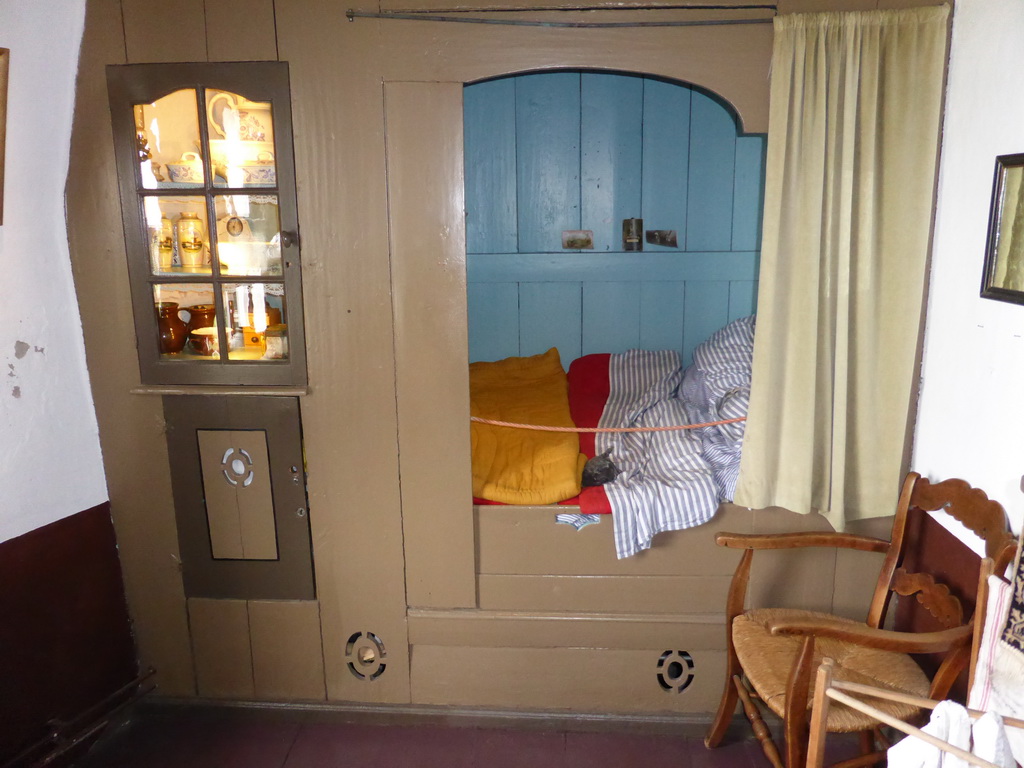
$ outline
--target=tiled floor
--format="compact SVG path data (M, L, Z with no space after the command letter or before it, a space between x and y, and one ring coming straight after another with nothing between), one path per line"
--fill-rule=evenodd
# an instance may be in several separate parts
M526 730L434 725L378 725L341 722L338 716L318 711L169 705L141 705L97 743L85 757L75 762L75 768L343 768L352 766L382 768L416 767L547 768L562 767L613 768L767 768L768 764L756 741L733 741L711 751L705 748L700 738L616 732L585 732L561 730Z

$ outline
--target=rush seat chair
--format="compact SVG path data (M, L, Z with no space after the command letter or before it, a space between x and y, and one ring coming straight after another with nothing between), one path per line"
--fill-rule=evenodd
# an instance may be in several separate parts
M931 699L944 699L970 658L973 627L960 600L928 571L910 573L904 566L905 561L921 570L923 561L913 550L916 537L908 534L908 515L913 509L952 516L985 541L985 556L993 560L998 573L1008 565L1016 552L1016 537L1010 532L1004 508L981 491L956 478L933 484L912 471L904 481L889 541L855 534L807 532L769 535L718 533L716 544L743 551L728 592L726 608L727 646L726 680L721 703L704 742L709 749L720 745L739 701L774 768L803 768L807 756L809 713L813 696L814 674L825 657L833 659L833 679L892 689ZM824 613L790 608L745 608L752 559L756 550L779 550L830 546L885 555L865 622L858 622ZM885 758L875 743L879 722L849 707L831 706L825 728L829 732L859 732L862 755L856 763L863 766ZM911 632L881 629L893 594L916 600L934 619L935 631ZM918 708L896 701L878 703L878 707L903 721L919 717ZM761 715L762 708L782 718L783 750L777 748ZM910 654L940 654L941 661L931 680Z

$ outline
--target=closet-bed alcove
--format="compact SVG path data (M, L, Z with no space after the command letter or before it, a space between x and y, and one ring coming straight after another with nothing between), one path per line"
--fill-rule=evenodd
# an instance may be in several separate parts
M820 517L725 506L705 525L657 535L648 551L618 559L609 519L577 529L554 521L554 508L474 504L471 483L469 365L557 349L564 367L592 353L618 353L632 348L676 350L687 364L695 348L728 321L754 313L772 29L769 10L602 7L592 11L534 11L522 3L480 15L622 22L728 20L721 25L578 29L349 17L341 3L88 2L67 191L69 239L111 506L140 662L157 669L158 696L313 701L341 706L466 708L524 715L535 711L710 720L723 684L725 635L721 610L735 555L713 546L716 530L769 531L827 527ZM295 387L146 386L140 380L106 84L106 65L257 61L287 63L293 149L308 384ZM296 599L195 596L182 580L163 398L209 397L248 412L259 397L291 398L290 425L300 437L302 461L287 460L287 479L309 502L280 511L308 520L314 591ZM805 561L760 559L753 600L782 589L798 607L861 611L857 596L807 574L827 571L850 583L855 569L808 554ZM643 230L676 231L676 245L643 242L643 251L622 250L624 218L643 218ZM561 247L564 231L592 231L593 248ZM197 34L170 38L163 32L185 18ZM309 683L296 693L297 668Z
M766 136L745 133L733 109L717 94L677 81L631 73L586 70L525 73L468 84L462 91L466 238L465 272L468 362L474 364L535 356L556 348L563 369L588 356L632 350L674 350L688 366L696 348L725 325L755 313ZM716 530L762 530L820 525L818 521L777 510L755 513L726 503L704 525L655 535L651 548L627 558L617 558L611 514L578 528L555 517L581 511L581 505L497 505L475 498L471 518L457 518L462 534L444 531L472 550L472 582L452 544L445 570L468 591L468 603L455 610L435 608L408 583L412 690L426 703L590 711L707 713L715 708L724 667L722 605L736 560L713 545ZM817 583L786 585L794 596L830 605L832 591ZM643 219L640 250L625 250L622 219ZM415 567L419 537L409 535L414 500L406 496L406 557ZM675 236L667 241L647 242L646 231L667 231ZM763 579L769 585L797 575L793 572Z

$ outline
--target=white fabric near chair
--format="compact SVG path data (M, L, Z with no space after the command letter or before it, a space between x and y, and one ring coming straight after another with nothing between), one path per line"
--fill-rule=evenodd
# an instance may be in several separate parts
M973 709L996 712L1004 716L1024 718L1024 560L1018 556L1011 585L995 575L989 577L986 616L968 706ZM1006 738L1016 762L1024 764L1024 729L1007 729Z

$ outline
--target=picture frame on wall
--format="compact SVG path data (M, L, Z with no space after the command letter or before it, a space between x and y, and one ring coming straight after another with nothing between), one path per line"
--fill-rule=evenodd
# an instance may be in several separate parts
M981 292L982 297L1024 305L1024 153L998 156L996 160Z
M4 175L5 165L4 161L5 153L7 98L10 50L6 48L0 48L0 225L3 225Z

